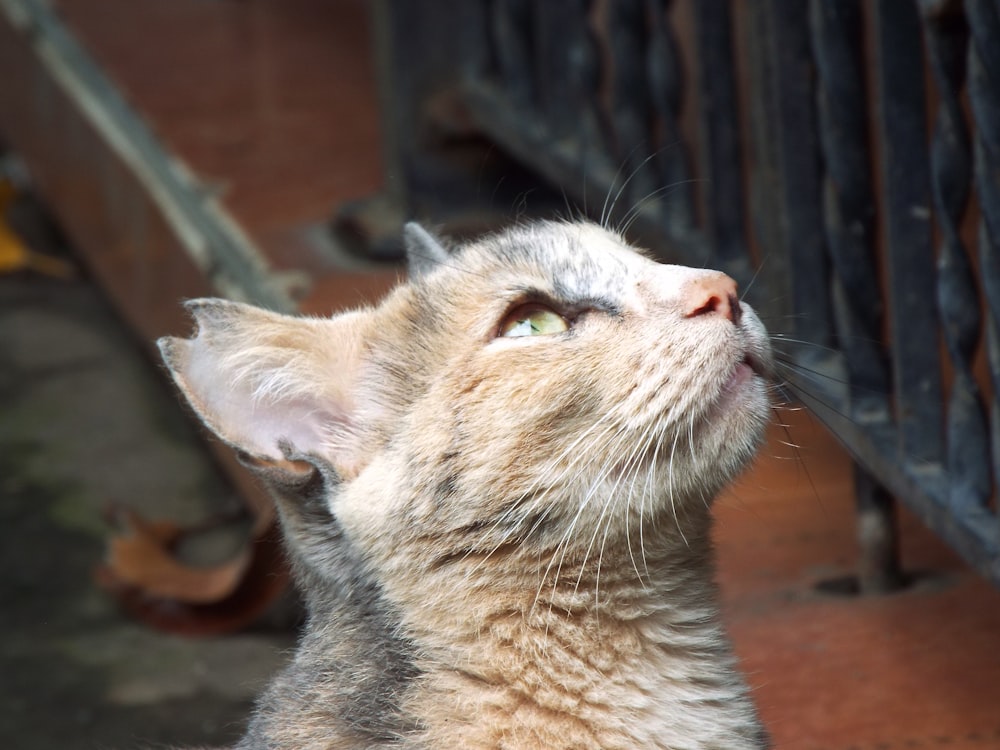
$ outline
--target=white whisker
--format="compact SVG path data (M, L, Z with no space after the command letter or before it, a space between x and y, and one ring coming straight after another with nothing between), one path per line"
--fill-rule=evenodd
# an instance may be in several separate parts
M676 454L676 447L680 432L676 431L674 437L668 462L668 493L671 509L677 529L686 546L690 546L683 532L677 510L674 489L674 461Z

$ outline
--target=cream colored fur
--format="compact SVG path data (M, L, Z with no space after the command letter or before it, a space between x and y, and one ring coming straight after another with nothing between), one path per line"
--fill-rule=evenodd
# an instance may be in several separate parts
M446 260L422 265L420 277L398 288L380 306L329 319L290 318L219 300L192 304L200 329L195 339L164 342L165 357L183 391L213 431L275 473L288 543L307 591L338 579L333 553L305 530L288 477L313 467L326 479L322 503L341 547L350 551L353 581L364 581L413 672L394 689L390 713L401 722L386 741L407 748L666 748L674 750L740 750L767 746L719 621L709 537L709 501L746 463L759 443L769 410L766 378L772 362L765 332L747 305L727 314L726 280L715 272L660 265L631 250L612 232L583 223L528 225L462 248ZM256 733L242 747L361 747L352 735L311 712L286 716L303 726L281 728L285 710L265 707ZM567 333L519 338L497 337L501 320L522 302L544 302L570 320ZM316 597L309 644L338 638L337 596ZM308 681L309 656L296 677Z

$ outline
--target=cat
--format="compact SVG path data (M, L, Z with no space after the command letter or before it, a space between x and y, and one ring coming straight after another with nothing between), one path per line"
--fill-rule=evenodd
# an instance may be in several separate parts
M673 750L761 750L768 743L721 625L713 580L709 506L714 495L747 464L761 442L768 416L773 360L765 329L723 273L655 263L608 229L584 221L524 224L451 250L415 223L405 227L411 277L378 306L324 318L291 317L216 298L187 303L198 325L193 339L161 339L160 348L175 381L203 421L267 481L276 498L287 548L309 615L294 660L263 695L240 748L669 748Z

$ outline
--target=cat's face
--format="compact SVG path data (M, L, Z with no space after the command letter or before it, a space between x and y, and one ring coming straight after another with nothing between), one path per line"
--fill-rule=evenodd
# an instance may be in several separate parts
M265 462L315 458L333 467L342 482L330 495L331 511L360 537L376 539L395 533L446 536L463 549L486 551L530 538L546 546L565 544L568 533L585 544L596 532L615 538L668 515L676 521L692 503L702 505L745 464L760 440L769 410L766 378L772 367L767 335L751 309L736 300L734 283L719 273L658 264L627 248L617 237L590 224L541 224L520 228L466 247L394 292L380 307L327 320L287 318L228 303L202 303L194 307L201 331L193 341L170 340L163 349L176 378L206 422L229 442Z

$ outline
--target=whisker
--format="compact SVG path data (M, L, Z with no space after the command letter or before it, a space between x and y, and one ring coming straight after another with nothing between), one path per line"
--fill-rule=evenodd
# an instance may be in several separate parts
M799 445L793 442L789 426L781 425L787 441L780 441L787 446L792 448L795 454L798 464L803 470L814 495L823 507L823 501L821 497L805 462L802 456L801 449Z
M762 259L751 278L742 292L740 299L741 303L746 298L758 278L771 255L771 253L767 253Z
M649 484L652 466L646 471L646 477L641 487L641 492L639 498L639 532L640 556L643 561L643 566L648 575L648 569L645 558L643 540L643 517L645 510L645 499ZM630 559L640 585L646 587L646 583L636 561L632 544L630 525L631 512L627 512L626 517L626 541ZM641 455L646 455L653 446L653 456L651 460L654 461L660 444L656 439L655 425L651 424L646 427ZM628 509L630 511L633 505L632 500L633 494L637 481L633 480L629 486ZM634 476L637 479L640 462L636 462Z
M612 504L617 505L620 500L619 488L623 483L628 487L630 496L632 489L632 481L629 476L634 478L637 474L639 465L651 439L649 425L635 442L635 447L624 466L609 494L609 500L605 505L595 527L594 538L603 524L604 530L599 553L595 581L595 607L599 602L599 591L600 573L603 561L608 536L612 523L603 523L605 512ZM626 523L626 540L631 557L631 550L627 532L629 514L626 507L625 519Z
M553 551L549 561L541 576L539 587L535 595L532 610L536 604L546 580L554 565L556 565L552 586L553 596L556 590L567 550L567 544L575 529L576 525L592 495L603 479L609 469L609 459L601 468L588 493L580 503L572 520L561 536ZM622 432L621 427L610 426L601 433L601 438L616 430L616 436ZM606 450L602 453L609 456L612 451ZM558 556L558 564L555 563ZM550 599L550 611L552 605Z
M613 451L609 450L607 459L602 467L600 474L581 504L572 524L574 529L578 521L582 516L583 511L606 481L616 463L616 456ZM581 566L581 577L595 537L592 537L591 542L586 551ZM626 432L624 428L621 428L615 438L620 439ZM577 589L581 580L579 575L576 583ZM602 518L606 504L602 506ZM613 492L609 494L609 499L613 496ZM564 546L564 552L568 550ZM560 566L563 564L561 559Z
M794 386L791 382L787 382L774 384L787 395L787 389L794 388L794 392L800 396L803 400L809 400L831 412L838 414L841 418L853 425L857 426L860 424L838 404L825 399L814 393L798 386ZM814 408L809 410L815 415L819 416Z
M655 473L657 469L660 450L663 444L661 440L657 440L653 455L650 462L650 467L647 473L647 482L646 486L649 490L650 506L650 517L653 518L652 512L653 508L654 495L657 486L655 478ZM645 493L642 498L642 503L640 509L640 551L643 562L644 569L649 576L648 560L646 555L644 533L644 523Z
M697 454L694 443L694 414L693 411L690 415L688 429L688 436L689 448L692 460L692 465L697 465Z
M611 198L613 189L628 161L635 152L639 149L641 144L636 144L629 152L624 159L619 165L609 186L601 212L599 224L604 228L608 228L607 219L611 218L608 209L608 203ZM634 171L621 187L615 198L615 203L622 191L631 179L636 175ZM648 159L639 166L644 166ZM613 210L614 203L611 204Z
M835 354L841 354L840 350L829 346L806 340L789 337L781 333L773 333L768 335L772 342L777 342L790 343L810 347L814 349L818 349Z
M623 235L627 234L633 223L640 217L645 206L651 201L663 195L668 195L677 189L686 185L706 182L706 180L697 178L691 178L661 186L651 191L632 206L621 220L618 232Z
M686 546L690 546L683 532L678 515L674 491L674 478L673 467L676 451L677 441L680 435L680 431L676 431L668 461L668 491L672 514L674 518L677 529Z
M614 212L615 207L628 185L652 159L656 158L659 154L661 150L656 150L651 153L636 166L626 180L623 182L612 201L607 213L607 219L610 220ZM630 155L638 148L638 144L630 153ZM602 210L602 225L604 222L604 216Z
M825 372L799 364L793 360L783 358L782 354L775 357L775 362L778 366L793 372L811 375L824 380L842 384L849 382Z
M538 494L534 494L538 488L566 457L576 449L581 442L589 438L596 441L615 428L603 424L606 420L610 420L613 415L609 413L592 424L571 443L562 453L543 468L539 476L525 492L525 497L531 496L530 502L522 506L513 506L495 519L493 523L480 538L485 539L502 525L512 521L518 513L521 519L526 519L535 511L548 496L551 486ZM470 572L470 576L478 571L496 551L509 541L511 536L519 527L521 523L512 523L511 527ZM581 452L576 455L550 485L559 486L563 477L567 475L577 464L586 459L586 452ZM548 514L547 509L530 529L536 530ZM592 433L603 425L603 431L594 437ZM470 548L462 558L466 558L475 551Z
M556 577L553 583L553 592L558 581L568 548L567 543L584 511L596 493L605 482L616 462L616 452L610 445L604 453L607 457L589 491L581 502L569 528L560 541L562 552L556 572ZM614 436L614 440L620 442L627 431L624 427L620 427ZM585 566L589 551L589 547L580 571ZM577 588L580 583L577 579Z

